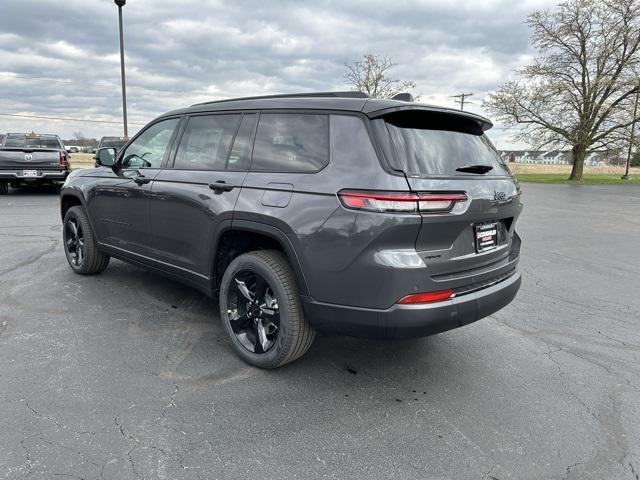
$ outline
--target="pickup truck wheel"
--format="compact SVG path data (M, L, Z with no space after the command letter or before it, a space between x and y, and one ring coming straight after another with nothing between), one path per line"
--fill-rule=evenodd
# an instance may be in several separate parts
M71 268L77 273L85 275L94 274L102 272L108 265L110 257L102 253L99 248L92 231L86 214L83 208L79 206L72 206L67 212L64 219L63 238L66 257Z
M0 195L4 195L8 194L8 183L6 182L0 182Z
M220 311L224 328L231 340L235 352L246 362L259 368L275 368L292 361L303 355L310 347L315 337L315 332L304 316L299 294L294 275L285 257L281 252L273 250L265 250L247 253L239 256L230 263L223 276L220 291Z

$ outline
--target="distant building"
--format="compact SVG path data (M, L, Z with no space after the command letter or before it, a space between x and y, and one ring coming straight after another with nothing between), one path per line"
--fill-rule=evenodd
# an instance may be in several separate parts
M510 163L544 164L559 165L572 165L572 155L570 150L552 150L548 151L540 150L501 150L499 152L504 161ZM585 165L590 166L604 165L608 163L608 154L605 152L597 152L586 155Z

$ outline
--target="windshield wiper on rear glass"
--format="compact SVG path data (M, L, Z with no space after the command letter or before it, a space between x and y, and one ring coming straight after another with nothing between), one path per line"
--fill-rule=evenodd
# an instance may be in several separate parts
M492 166L479 164L477 165L472 165L464 166L456 168L456 171L467 173L480 174L486 174L494 168Z

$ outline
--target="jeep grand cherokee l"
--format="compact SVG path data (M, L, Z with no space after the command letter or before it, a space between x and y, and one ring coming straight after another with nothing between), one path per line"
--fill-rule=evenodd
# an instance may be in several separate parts
M521 242L514 228L522 207L518 186L484 132L492 123L474 114L398 100L373 99L354 91L235 99L205 103L168 113L152 121L117 154L114 149L100 149L96 155L100 168L74 171L61 190L64 248L71 268L82 275L103 272L111 256L159 272L188 284L219 300L221 320L236 352L246 363L273 369L306 353L317 333L388 338L422 337L466 325L499 310L513 299L521 283L517 266Z

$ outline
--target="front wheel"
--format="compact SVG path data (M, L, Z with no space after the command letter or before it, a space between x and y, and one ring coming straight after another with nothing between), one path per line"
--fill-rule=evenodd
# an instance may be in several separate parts
M260 368L275 368L292 361L303 355L310 347L315 337L315 332L304 316L294 275L285 257L281 252L273 250L265 250L243 254L233 260L223 275L220 291L220 312L224 328L231 339L234 350L245 362Z
M76 273L88 275L102 272L108 265L110 257L102 253L99 248L90 226L88 219L84 210L81 206L72 206L66 213L64 219L63 238L66 257L70 266Z
M9 188L8 182L0 182L0 195L4 195L8 194L8 186Z

